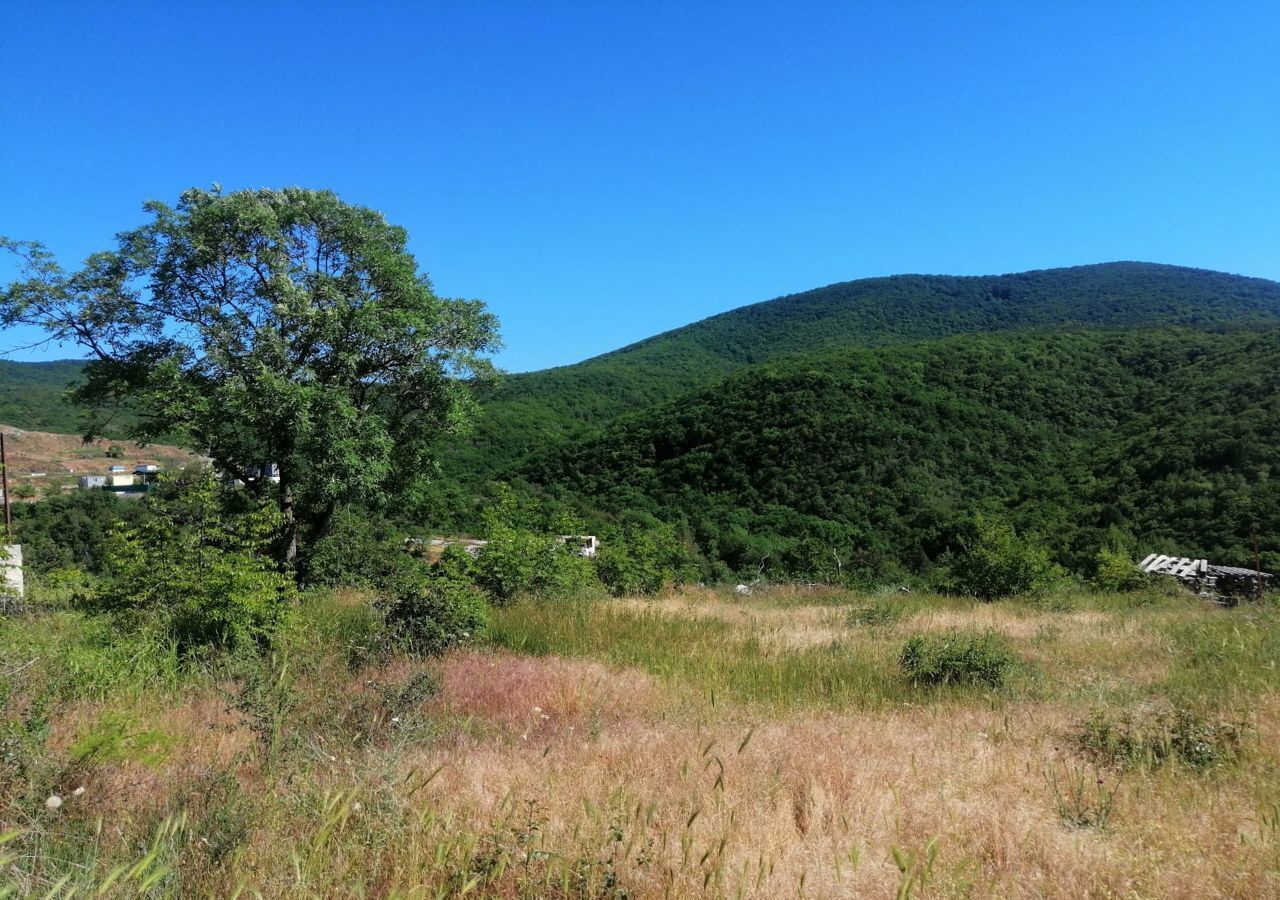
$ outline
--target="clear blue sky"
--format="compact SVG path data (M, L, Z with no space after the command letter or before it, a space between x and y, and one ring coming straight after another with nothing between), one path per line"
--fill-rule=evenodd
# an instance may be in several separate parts
M568 363L745 303L851 278L905 272L976 274L1124 259L1184 264L1280 279L1280 3L1251 3L709 3L111 3L0 2L0 233L43 240L69 264L109 244L113 232L142 222L139 205L147 197L173 201L184 187L220 182L227 188L292 185L330 188L410 229L414 251L442 294L486 299L504 323L503 366L516 371Z

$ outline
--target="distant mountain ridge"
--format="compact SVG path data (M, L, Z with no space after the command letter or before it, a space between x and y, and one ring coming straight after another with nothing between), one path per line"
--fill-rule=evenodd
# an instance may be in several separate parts
M532 448L582 435L622 413L670 400L751 365L787 357L848 348L876 347L968 334L1061 328L1185 327L1208 330L1248 329L1280 324L1280 282L1206 270L1142 262L1116 262L991 276L900 275L843 282L734 309L569 366L511 376L488 396L474 437L451 447L448 470L462 477L493 477L510 461L526 457Z

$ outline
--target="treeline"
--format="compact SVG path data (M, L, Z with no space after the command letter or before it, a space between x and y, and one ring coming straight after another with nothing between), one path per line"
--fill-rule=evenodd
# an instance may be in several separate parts
M957 544L958 536L977 515L995 518L1048 547L1056 563L1089 575L1100 548L1204 555L1225 562L1250 565L1255 534L1266 565L1280 564L1280 410L1280 330L1215 334L1178 328L1107 333L1059 333L974 336L885 349L852 351L757 366L680 399L617 421L594 438L565 444L527 463L521 473L531 488L590 511L599 519L643 515L679 523L719 575L764 569L791 576L882 579L927 572Z

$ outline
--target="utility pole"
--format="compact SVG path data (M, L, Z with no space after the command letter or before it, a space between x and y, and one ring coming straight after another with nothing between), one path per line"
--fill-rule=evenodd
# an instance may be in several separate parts
M0 487L3 491L3 498L5 533L6 543L11 544L13 540L9 485L8 481L7 462L4 433L0 429Z

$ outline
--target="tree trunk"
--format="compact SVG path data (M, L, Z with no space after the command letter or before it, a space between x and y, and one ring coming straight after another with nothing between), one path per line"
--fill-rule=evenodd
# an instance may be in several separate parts
M279 506L282 516L282 540L281 567L283 572L296 576L297 566L299 527L296 512L296 504L292 486L281 468L279 487Z

